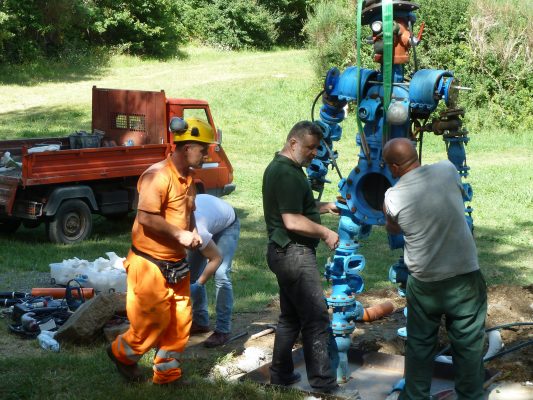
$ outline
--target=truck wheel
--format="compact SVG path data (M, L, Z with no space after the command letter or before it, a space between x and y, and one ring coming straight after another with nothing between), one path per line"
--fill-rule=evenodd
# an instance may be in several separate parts
M53 219L47 223L46 228L49 239L52 243L72 244L80 242L89 236L92 230L92 218L91 211L85 202L77 199L64 201L58 209Z
M2 235L14 233L20 226L22 221L18 220L5 220L1 221L0 219L0 234L4 234Z

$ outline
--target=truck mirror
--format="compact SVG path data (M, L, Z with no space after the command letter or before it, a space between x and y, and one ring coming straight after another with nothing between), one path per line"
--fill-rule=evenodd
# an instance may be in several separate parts
M218 143L221 144L222 142L222 130L218 128L217 129L217 135Z
M179 117L174 117L170 120L169 129L172 132L182 132L188 129L188 125L186 121L183 119Z

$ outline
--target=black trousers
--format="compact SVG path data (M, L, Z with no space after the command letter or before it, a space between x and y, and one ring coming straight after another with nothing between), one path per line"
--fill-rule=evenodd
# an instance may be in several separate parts
M302 336L304 356L308 381L312 388L325 389L336 386L336 378L331 368L328 347L331 336L329 317L317 265L315 248L292 243L283 249L273 244L269 244L267 252L267 262L269 267L276 275L279 286L281 312L275 338L272 363L270 370L271 375L283 380L291 375L294 369L292 354L293 346L301 331Z

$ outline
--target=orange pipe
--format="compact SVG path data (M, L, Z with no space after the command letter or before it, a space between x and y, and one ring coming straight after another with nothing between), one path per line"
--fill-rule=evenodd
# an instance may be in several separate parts
M55 299L60 299L66 297L66 288L32 288L31 293L32 296L51 296ZM82 293L85 299L94 298L95 292L94 288L81 288ZM73 288L71 291L73 297L78 298L78 288Z
M392 313L394 309L394 305L388 301L375 306L369 307L364 309L364 313L362 321L367 322L371 322L376 320L384 316Z

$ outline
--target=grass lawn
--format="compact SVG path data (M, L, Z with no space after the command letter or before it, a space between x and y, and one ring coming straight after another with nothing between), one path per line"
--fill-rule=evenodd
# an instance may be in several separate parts
M235 169L236 192L225 198L237 209L242 225L241 237L234 264L235 311L259 311L276 295L277 285L265 262L266 235L262 215L261 186L262 172L276 151L280 149L291 126L300 119L310 119L311 104L320 87L316 84L306 50L283 50L271 53L257 52L222 52L201 48L188 48L186 58L166 62L146 61L124 56L112 58L110 65L81 74L66 69L63 80L57 70L52 79L46 74L27 80L8 79L9 84L0 84L0 139L23 137L65 136L77 130L90 128L92 86L129 89L164 90L169 97L188 97L205 99L210 103L215 122L224 133L223 145ZM533 284L533 136L528 132L485 131L472 133L467 156L471 170L470 181L474 190L474 210L475 232L481 266L489 284ZM102 351L95 352L90 349L74 349L67 353L38 355L28 359L12 355L0 364L0 398L63 398L75 396L82 398L176 398L172 393L149 387L131 388L122 384ZM9 238L0 238L0 273L10 271L49 271L49 263L75 257L93 260L111 250L124 257L130 244L131 220L111 223L103 218L97 218L92 239L73 246L47 244L43 226L33 230L22 228ZM367 289L388 286L388 267L398 259L399 252L390 252L383 227L375 227L370 238L362 244L361 251L367 259L367 267L363 274ZM271 392L265 394L250 385L240 385L240 390L218 383L194 394L194 398L210 398L221 389L221 398L289 398L295 396ZM357 150L354 146L355 122L352 116L343 124L344 136L335 148L339 151L339 165L344 176L355 166ZM447 157L442 138L426 135L424 149L424 162L432 162ZM333 170L329 175L331 182L322 199L335 198L338 178ZM204 376L209 365L190 363L188 372ZM322 243L319 248L319 264L323 265L330 253ZM337 222L334 216L325 216L324 223L335 230ZM0 280L0 290L18 290L5 287Z

